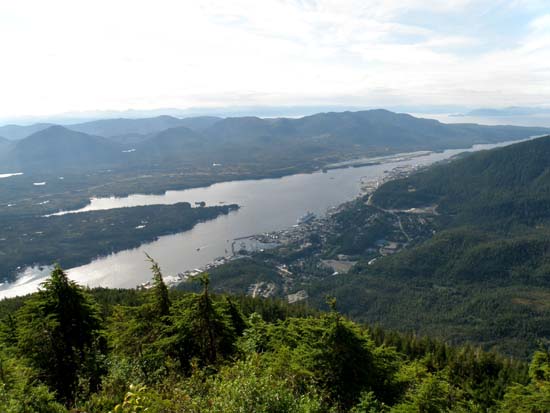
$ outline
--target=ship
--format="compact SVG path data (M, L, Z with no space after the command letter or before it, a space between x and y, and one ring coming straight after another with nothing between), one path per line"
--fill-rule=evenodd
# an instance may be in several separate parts
M314 219L315 219L316 215L312 212L308 211L307 213L297 219L297 223L299 224L303 224L308 223Z

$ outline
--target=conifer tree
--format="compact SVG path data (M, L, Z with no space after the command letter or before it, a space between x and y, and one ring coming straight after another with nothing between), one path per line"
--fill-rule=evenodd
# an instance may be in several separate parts
M243 332L247 327L247 323L242 313L242 312L229 296L226 296L224 302L224 310L237 336L242 336Z
M163 279L162 273L159 265L153 258L146 254L147 259L151 262L151 268L153 275L153 285L152 289L153 301L154 310L158 313L159 316L164 317L169 315L171 302L170 304L168 289Z
M234 344L236 339L234 330L226 315L211 298L209 292L209 280L208 273L203 273L198 279L203 288L202 294L191 294L182 301L178 310L172 317L171 322L172 326L169 343L171 353L179 360L180 364L184 370L188 368L192 359L196 359L202 365L213 365L234 352Z
M70 279L60 267L56 266L49 279L44 282L41 289L22 307L18 314L18 348L21 356L27 359L30 365L38 371L39 378L57 393L59 399L70 405L74 399L80 373L92 387L98 386L100 369L97 368L97 354L100 350L100 335L101 321L97 307L85 290ZM89 371L82 371L85 366Z
M335 298L329 297L327 302L331 310L329 314L325 316L325 330L321 340L321 352L317 361L318 377L325 388L331 393L331 397L337 404L341 410L347 411L353 404L357 402L362 391L371 390L377 375L374 369L372 350L372 343L364 336L350 323L345 321L337 311Z

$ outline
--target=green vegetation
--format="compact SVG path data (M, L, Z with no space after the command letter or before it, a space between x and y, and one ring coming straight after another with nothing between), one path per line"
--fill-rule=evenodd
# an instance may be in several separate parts
M26 359L27 363L37 374L37 378L55 391L58 399L68 404L73 404L78 384L82 387L81 391L88 392L97 388L102 370L101 360L106 346L100 336L101 321L98 309L87 293L70 280L58 266L52 273L50 278L43 284L43 289L33 296L18 313L15 328L15 336L9 336L8 342L16 345L17 354Z
M58 232L59 221L40 219L42 215L84 207L94 197L123 196L134 193L163 193L167 190L194 188L234 180L268 178L318 170L334 162L419 149L439 149L468 146L474 143L518 139L547 131L543 128L489 127L474 125L446 125L439 122L381 110L319 114L298 119L263 119L250 117L222 119L207 117L180 119L165 117L132 120L124 119L95 121L64 127L46 124L21 127L12 125L1 128L10 141L0 145L0 164L4 169L1 173L24 172L23 175L0 180L0 220L12 229L0 228L0 281L13 278L14 268L57 260L67 267L84 263L96 256L135 246L171 231L190 228L179 220L169 221L173 213L168 213L156 232L142 231L123 235L110 245L99 245L84 237L97 235L80 222L75 224L68 239L75 240L74 232L83 235L64 254L59 254L53 246L66 241L67 231ZM115 213L103 211L91 216L91 220L117 221L114 225L120 230L119 221L134 221L134 208ZM57 236L46 241L44 233ZM81 244L83 251L71 251ZM29 244L28 253L20 247Z
M269 293L282 298L297 293L313 307L324 308L326 294L336 297L341 311L355 321L381 324L385 328L435 337L456 345L470 342L527 360L541 344L547 345L550 334L550 199L548 165L550 157L550 138L546 137L494 150L466 155L383 185L373 195L349 202L322 223L315 225L295 242L235 262L212 271L212 286L215 291L251 292L251 286L261 283L269 288ZM339 271L327 266L327 260L351 266L350 270ZM268 289L255 289L262 296Z
M29 265L45 265L56 262L68 268L87 263L98 256L102 256L125 249L134 248L145 242L152 241L160 236L188 230L199 222L215 218L238 208L236 205L194 208L188 203L179 203L172 205L157 205L89 212L48 217L38 216L14 216L4 217L0 231L0 274L3 280L14 278L19 268Z
M151 290L81 289L57 267L36 295L0 301L0 411L19 413L80 411L91 412L443 412L545 412L550 410L550 354L547 341L550 334L550 230L550 177L546 160L550 158L550 138L543 138L501 149L470 155L382 186L371 199L359 199L343 207L318 231L293 244L234 261L173 292L167 289L158 264L151 259L153 281ZM35 176L27 175L6 181L1 202L19 201L17 208L2 206L1 273L12 273L20 265L57 262L70 268L94 257L137 245L161 235L189 229L196 223L228 212L236 207L191 208L189 204L140 207L45 218L40 215L57 210L68 199L67 206L81 205L91 193L146 188L156 191L168 185L193 185L257 172L281 174L326 161L325 155L340 159L350 154L319 150L305 163L297 162L311 143L305 142L291 157L277 156L274 163L262 165L261 147L250 148L254 163L229 167L224 173L181 167L177 174L168 174L169 166L149 166L155 173L143 180L128 170L115 172L118 180L104 183L103 172L93 172L79 183L77 174L36 189L31 198L23 188ZM222 291L242 293L261 282L278 297L305 291L300 303L217 294ZM276 145L286 125L245 120L245 125L258 128L242 139L254 139L259 133L266 142ZM233 119L219 138L228 146L243 128ZM348 273L335 275L327 260L354 265ZM311 130L318 130L327 120L323 116L308 120ZM356 145L355 128L340 137ZM333 299L326 308L326 294L336 297L341 316ZM51 200L51 204L36 205L38 200ZM170 145L172 132L162 135ZM184 180L187 172L196 180Z
M359 262L343 282L325 278L309 288L310 295L319 304L324 294L330 293L337 297L343 310L356 319L381 323L387 327L433 335L455 342L473 341L487 348L496 347L501 351L527 358L541 341L546 342L549 332L550 308L547 304L550 296L550 213L550 176L547 169L550 156L550 136L498 149L471 154L451 162L434 166L405 179L388 182L374 193L370 207L360 200L334 218L343 224L336 233L346 235L328 242L341 252L355 254ZM373 233L380 238L391 238L400 242L394 221L397 215L412 240L397 254L381 257L367 265L372 256L367 250L371 241L353 234L369 234L370 227L383 229ZM424 213L409 213L410 208L422 208ZM362 225L363 215L372 221L369 226ZM381 220L382 224L372 224L375 218ZM383 230L384 224L389 225L389 230Z
M369 328L349 321L336 311L336 300L329 300L331 310L326 313L313 312L302 305L292 306L277 301L253 299L249 297L212 295L209 290L209 276L204 274L197 278L201 290L197 293L167 291L158 265L151 259L154 281L151 290L85 290L68 279L60 268L55 269L40 291L30 296L0 302L3 319L0 325L0 410L11 413L84 411L89 412L319 412L518 412L546 412L550 398L550 353L545 350L536 352L530 365L470 346L452 347L440 341L385 331L379 327Z

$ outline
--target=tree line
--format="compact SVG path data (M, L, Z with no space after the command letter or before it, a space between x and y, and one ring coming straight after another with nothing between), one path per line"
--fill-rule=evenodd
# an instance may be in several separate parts
M1 302L0 307L4 315L0 328L0 412L52 412L341 412L547 412L550 407L550 353L546 348L536 352L530 364L471 346L453 347L432 338L401 334L352 322L338 313L335 299L328 299L330 311L320 312L309 309L304 305L292 306L276 300L260 300L242 296L212 295L207 274L196 277L201 289L195 293L169 290L165 285L159 265L151 259L153 282L149 290L86 289L71 281L60 267L56 267L38 292L30 296Z

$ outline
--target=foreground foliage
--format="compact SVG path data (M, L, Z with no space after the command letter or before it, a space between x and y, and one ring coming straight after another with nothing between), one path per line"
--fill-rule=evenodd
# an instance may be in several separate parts
M40 292L28 297L0 302L0 308L5 315L0 331L0 412L64 412L75 408L85 412L336 412L479 412L483 411L528 412L548 411L550 400L550 353L543 350L536 353L529 369L526 364L472 347L452 347L436 340L387 332L378 327L368 328L347 320L336 311L336 301L330 301L331 312L307 316L306 308L245 297L212 296L209 290L209 280L206 274L200 276L201 293L187 293L166 290L159 267L153 260L154 285L149 291L99 289L88 291L70 281L60 268L56 268Z

